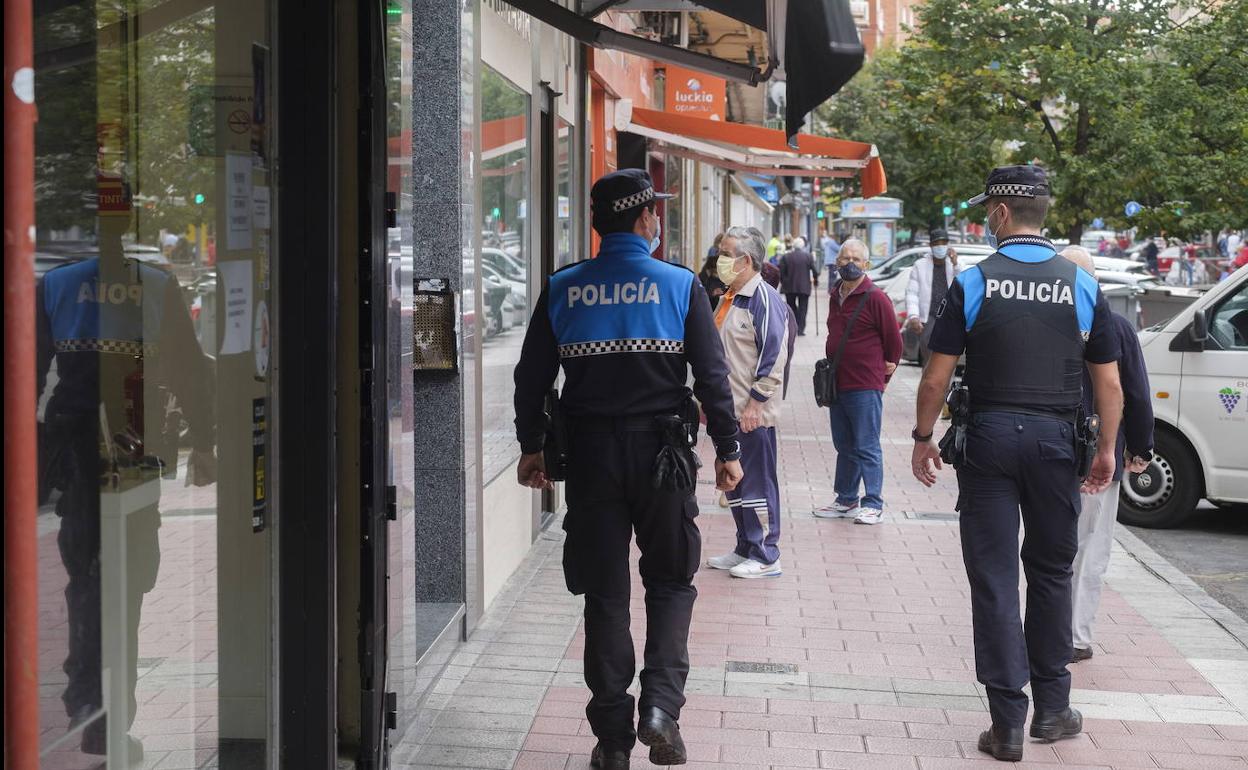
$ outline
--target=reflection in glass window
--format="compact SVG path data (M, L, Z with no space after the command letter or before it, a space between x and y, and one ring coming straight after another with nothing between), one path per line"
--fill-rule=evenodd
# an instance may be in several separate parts
M36 299L39 448L40 662L43 768L148 766L188 761L187 767L265 768L270 672L270 537L274 514L267 506L270 331L270 234L276 208L270 174L271 66L267 41L268 3L192 4L147 0L36 2L34 34L39 120L36 125Z
M487 485L518 458L519 450L514 438L513 369L517 363L531 308L530 297L529 210L528 95L484 64L481 69L482 160L481 169L482 202L480 272L483 316L476 327L482 336L482 448L484 479Z
M571 125L560 118L557 123L556 154L556 177L557 193L555 225L555 270L580 260L580 256L572 253L573 245L573 223L571 198L573 165L572 161L573 133Z

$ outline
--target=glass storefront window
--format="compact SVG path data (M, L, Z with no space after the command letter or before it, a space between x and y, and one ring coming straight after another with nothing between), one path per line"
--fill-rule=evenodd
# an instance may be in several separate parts
M39 119L36 125L36 245L40 469L39 549L42 767L267 767L271 662L271 537L275 516L268 499L272 279L270 268L276 204L272 178L272 73L267 2L176 3L154 0L36 3L34 35Z
M555 168L557 197L555 247L555 261L554 266L556 270L579 260L579 256L573 253L573 235L572 176L573 130L571 125L561 118L557 122L556 151L556 164Z
M513 373L532 308L529 278L532 262L529 250L529 222L531 213L529 203L529 95L484 64L480 75L482 128L481 231L480 270L482 313L476 328L482 339L482 448L483 476L486 486L518 459L519 449L514 436Z

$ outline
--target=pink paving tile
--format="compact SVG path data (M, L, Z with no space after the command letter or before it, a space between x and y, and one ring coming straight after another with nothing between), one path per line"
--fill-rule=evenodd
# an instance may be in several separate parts
M779 748L791 748L812 749L842 752L865 752L864 738L856 735L825 733L779 732L771 732L770 737L770 745Z
M949 723L945 712L940 709L892 706L880 705L859 705L858 710L858 716L862 719L874 719L909 722L920 722L936 724L942 724Z
M1153 767L1154 765L1147 751L1139 750L1104 750L1086 745L1082 746L1059 744L1056 750L1063 763L1068 764L1076 764L1107 765L1116 768L1128 767L1132 768Z
M1218 730L1211 726L1199 724L1147 722L1133 721L1123 721L1124 726L1131 734L1139 736L1161 736L1179 738L1202 738L1215 739L1219 737Z
M767 700L760 698L734 697L691 694L687 696L686 707L696 709L728 712L761 713L767 713Z
M1196 754L1235 756L1248 759L1248 740L1218 740L1194 738L1189 737L1184 740Z
M868 753L899 754L911 756L959 756L957 744L951 740L938 740L869 736L865 738Z
M1248 762L1239 757L1225 757L1165 752L1153 752L1152 757L1160 767L1169 769L1184 770L1245 770L1248 766Z
M757 767L784 765L796 767L820 767L818 752L812 749L759 747L732 748L731 754L724 754L733 761Z
M767 746L767 735L766 731L688 726L682 726L681 731L687 743L711 744L733 747L734 752L738 747L753 746Z
M915 770L917 763L916 758L897 755L869 754L862 753L827 751L820 751L820 760L822 768L831 768L837 770Z
M857 714L857 709L853 704L839 703L827 701L809 701L778 699L773 699L768 702L768 713L775 714L791 714L821 717L855 718Z
M909 734L905 723L898 721L868 720L860 719L827 717L817 717L816 722L816 732L861 736L904 737L921 737Z
M545 733L563 735L575 735L580 734L581 725L585 720L567 717L538 716L534 720L529 732L536 733Z
M513 766L513 770L565 770L568 764L569 755L563 754L540 752L524 751L519 754Z
M723 722L722 726L726 729L764 731L814 732L814 717L806 715L756 714L728 713L723 715Z
M597 742L593 736L575 736L531 733L526 739L523 748L527 751L574 754L578 753L589 754Z

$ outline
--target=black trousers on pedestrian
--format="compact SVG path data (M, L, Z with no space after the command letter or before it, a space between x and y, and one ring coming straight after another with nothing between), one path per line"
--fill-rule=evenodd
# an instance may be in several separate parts
M1073 424L1055 418L1000 412L973 414L967 435L966 461L958 471L961 544L971 592L977 679L986 687L993 724L1002 727L1024 727L1029 700L1021 688L1030 680L1037 713L1059 711L1069 706L1070 677L1067 667L1071 653L1071 566L1077 551L1077 521L1080 507L1079 484L1076 474ZM1026 579L1026 619L1020 622L1018 582L1020 510L1025 532L1020 554Z
M787 303L793 311L797 324L799 334L804 335L805 333L809 300L810 300L810 294L790 293L785 293Z
M570 458L567 483L568 512L564 522L566 537L563 562L568 589L575 594L585 594L585 679L593 695L585 711L594 734L606 748L630 751L636 741L634 699L627 691L635 674L635 655L630 629L630 545L634 532L641 554L639 569L645 591L646 635L639 707L656 706L677 719L685 702L684 689L689 669L688 634L696 590L691 582L700 562L700 535L695 521L698 511L692 488L683 494L654 489L652 468L660 447L660 434L651 430L603 429L590 430L573 426L569 440Z

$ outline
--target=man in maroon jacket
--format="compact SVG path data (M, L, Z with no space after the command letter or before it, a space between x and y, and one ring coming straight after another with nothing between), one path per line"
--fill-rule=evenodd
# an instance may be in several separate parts
M858 524L878 524L883 516L883 457L880 443L883 392L901 357L903 346L892 302L864 275L869 263L866 245L859 239L849 239L841 246L836 263L839 278L831 290L826 356L835 359L847 326L853 321L836 370L838 399L830 408L831 429L837 457L834 487L837 496L833 503L813 512L820 518L854 518Z

